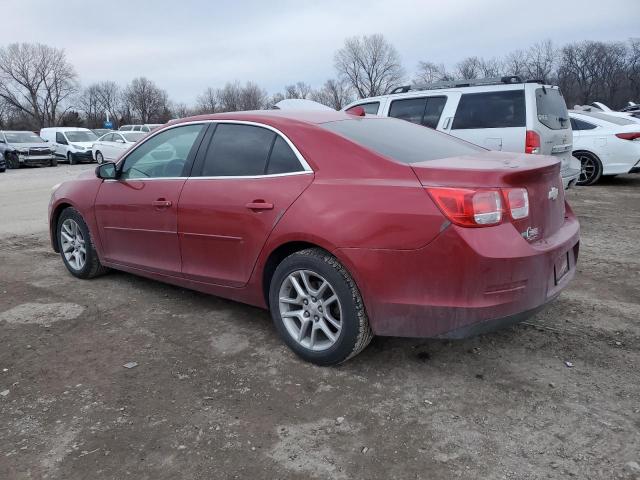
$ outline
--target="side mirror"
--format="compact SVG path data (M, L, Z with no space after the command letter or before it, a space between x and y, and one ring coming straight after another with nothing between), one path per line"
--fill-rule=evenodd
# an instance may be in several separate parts
M104 179L104 180L109 179L117 179L117 170L115 162L105 162L96 167L95 173L97 178Z

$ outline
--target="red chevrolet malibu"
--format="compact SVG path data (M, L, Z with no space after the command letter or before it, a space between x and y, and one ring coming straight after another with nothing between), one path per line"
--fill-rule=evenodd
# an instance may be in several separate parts
M579 223L564 198L558 161L550 157L488 151L442 133L397 119L355 116L339 112L297 112L273 110L194 117L169 123L140 141L117 162L98 165L96 172L62 184L52 194L49 213L52 244L71 274L87 280L113 268L269 309L278 331L287 345L305 360L322 365L340 363L364 349L374 335L459 338L525 319L557 296L574 275L579 247Z

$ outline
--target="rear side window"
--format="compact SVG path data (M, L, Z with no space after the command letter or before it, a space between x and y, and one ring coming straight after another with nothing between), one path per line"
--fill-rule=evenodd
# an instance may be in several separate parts
M267 165L266 174L277 174L295 172L303 170L302 165L295 154L283 138L277 135L273 144Z
M452 129L477 129L492 128L525 127L526 123L524 90L509 90L505 91L465 94L462 95L454 117Z
M202 176L248 176L263 175L265 170L269 153L276 134L268 129L255 126L235 124L219 124L216 129L206 155L202 173Z
M369 102L371 103L367 103L356 105L355 105L346 111L352 110L351 109L351 108L360 107L364 110L366 114L370 114L375 115L378 113L380 102Z
M432 128L436 128L443 110L446 103L446 97L425 97L418 98L394 100L391 104L389 112L389 116L419 124Z
M319 125L379 154L406 164L457 156L471 155L486 151L482 148L449 135L408 122L392 118L368 118L329 122Z
M586 130L595 129L596 125L577 119L572 118L570 119L571 123L572 129L577 131L582 130Z
M569 128L569 117L564 98L558 88L539 88L535 90L536 96L537 115L538 121L547 127L554 130L565 129Z

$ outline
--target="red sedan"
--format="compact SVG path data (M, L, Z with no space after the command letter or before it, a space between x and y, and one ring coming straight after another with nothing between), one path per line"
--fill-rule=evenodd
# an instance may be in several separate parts
M49 212L52 244L73 276L90 279L112 268L270 309L277 329L288 346L304 359L322 365L340 363L364 349L374 335L459 338L527 318L559 294L574 275L579 247L579 223L564 199L558 161L549 157L489 151L433 130L391 118L360 117L338 112L296 112L275 110L200 116L172 122L140 141L116 163L103 163L91 174L64 183L53 192Z

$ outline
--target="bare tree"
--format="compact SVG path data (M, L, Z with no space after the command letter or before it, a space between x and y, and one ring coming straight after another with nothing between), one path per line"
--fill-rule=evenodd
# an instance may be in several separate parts
M304 82L300 81L295 84L285 86L285 98L290 99L305 99L309 97L312 91L312 87Z
M105 81L94 84L93 86L96 95L98 99L100 108L104 114L109 116L109 120L116 123L122 112L123 108L123 94L119 86L114 81Z
M167 93L163 90L156 86L154 82L144 77L140 77L133 80L126 89L124 97L132 112L137 116L141 123L148 123L162 121L165 117L169 116L168 99Z
M427 84L442 81L454 80L453 75L448 73L444 64L439 64L439 65L429 61L421 61L418 66L418 70L415 75L413 82L418 85L423 84Z
M375 34L370 36L354 37L347 39L343 48L336 52L334 62L339 77L347 81L361 99L362 98L384 94L400 84L405 75L396 49L380 34Z
M217 112L219 106L218 101L218 95L215 89L211 87L207 87L202 94L197 97L196 102L196 109L198 113L204 114L209 113L209 114Z
M217 97L219 106L221 112L237 111L241 110L242 87L238 81L232 83L230 82L226 84L223 88L217 91Z
M93 84L84 89L76 102L77 106L84 115L87 127L92 128L98 128L101 124L104 117L104 111L102 107L98 91L99 87L95 84Z
M640 38L633 38L629 40L629 47L627 57L626 75L629 86L629 94L634 101L640 101Z
M310 99L328 106L338 111L348 104L353 100L353 93L346 81L339 79L328 79L321 89L312 92Z
M41 44L16 43L0 49L0 96L8 105L30 117L36 127L41 127L56 124L63 111L63 105L66 100L77 91L76 75L74 69L67 61L64 51Z
M175 118L184 118L192 116L196 113L184 103L176 103L172 105L171 110L172 116Z
M245 86L241 89L240 110L256 110L264 108L266 103L267 93L255 83L251 82L247 82Z
M533 79L540 80L544 83L550 83L556 66L557 53L550 39L532 45L526 52L525 57L524 70L525 76L529 79Z
M479 77L481 73L481 61L479 57L472 56L464 59L456 64L456 77L459 79L475 79Z

